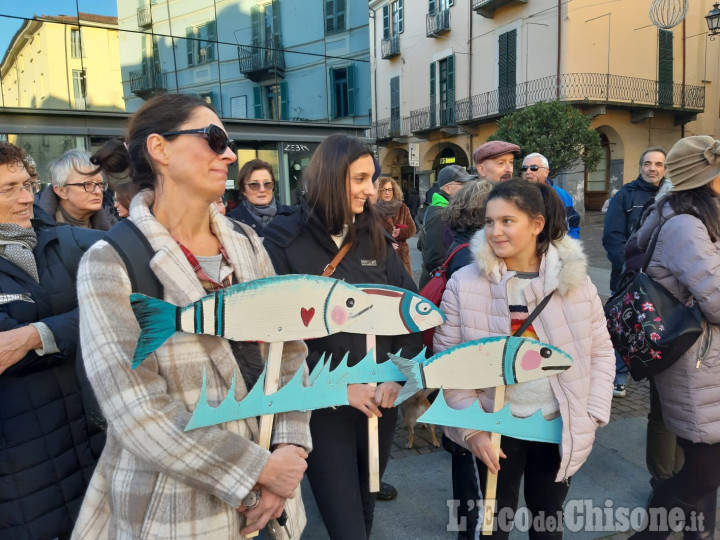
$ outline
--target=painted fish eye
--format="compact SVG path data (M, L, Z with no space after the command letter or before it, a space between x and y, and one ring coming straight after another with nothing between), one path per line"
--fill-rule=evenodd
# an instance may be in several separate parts
M540 351L540 355L544 358L548 358L552 356L553 353L552 350L546 347L542 347Z
M348 308L352 308L355 304L355 299L351 297L346 300L346 305Z
M426 301L422 301L417 304L416 309L417 312L422 315L426 315L430 312L432 308L430 303Z

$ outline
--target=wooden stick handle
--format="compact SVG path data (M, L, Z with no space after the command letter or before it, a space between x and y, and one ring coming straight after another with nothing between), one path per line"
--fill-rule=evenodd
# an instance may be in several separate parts
M269 347L264 388L264 392L267 396L278 391L279 386L282 361L283 342L270 342ZM259 429L260 431L258 444L265 449L270 449L274 418L274 414L261 415ZM247 538L253 538L258 536L259 531L247 534Z
M496 498L497 488L497 475L492 473L488 469L486 484L484 492L484 502L482 528L482 535L491 535L493 531L494 517L497 502ZM504 402L505 386L495 387L495 394L493 408L493 412L497 412L503 408ZM494 454L499 456L501 437L500 433L491 433L491 441Z
M370 492L378 492L380 488L379 453L379 443L378 418L374 416L368 419L368 438L369 480L369 488ZM367 351L372 350L373 358L377 363L376 352L376 336L371 334L366 335ZM376 383L370 383L371 386L376 387Z

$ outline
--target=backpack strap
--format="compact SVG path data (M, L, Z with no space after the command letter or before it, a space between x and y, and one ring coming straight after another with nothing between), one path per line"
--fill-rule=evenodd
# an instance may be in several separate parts
M149 264L155 252L147 239L144 235L131 220L126 219L119 222L108 231L104 239L118 252L126 267L131 283L132 291L156 298L163 299L163 288L156 276L151 270Z
M540 302L533 311L527 318L521 326L514 332L513 336L522 336L522 335L532 323L542 310L546 307L550 300L554 292L552 291Z
M455 248L452 251L448 256L446 260L443 264L442 266L443 270L447 270L448 267L451 261L457 253L461 251L463 249L469 246L469 242L466 242L459 245Z
M84 254L84 250L81 249L73 233L73 227L66 225L58 225L55 227L60 247L60 256L63 264L73 278L76 278L80 260Z

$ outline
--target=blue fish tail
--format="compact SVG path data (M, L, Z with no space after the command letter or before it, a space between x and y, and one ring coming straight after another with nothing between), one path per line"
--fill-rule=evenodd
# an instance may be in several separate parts
M399 393L395 401L395 406L400 404L421 390L425 388L425 383L422 371L422 364L414 360L404 358L393 354L388 354L389 358L407 379L407 381Z
M134 353L132 365L133 370L139 365L153 352L177 331L177 321L178 307L165 301L135 293L130 296L131 305L140 326L140 332Z

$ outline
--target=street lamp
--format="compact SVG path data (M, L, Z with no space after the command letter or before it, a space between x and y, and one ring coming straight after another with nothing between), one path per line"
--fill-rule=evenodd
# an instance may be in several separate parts
M710 33L711 39L714 39L714 36L720 34L720 12L719 3L714 3L713 8L705 17L706 19L708 28Z

